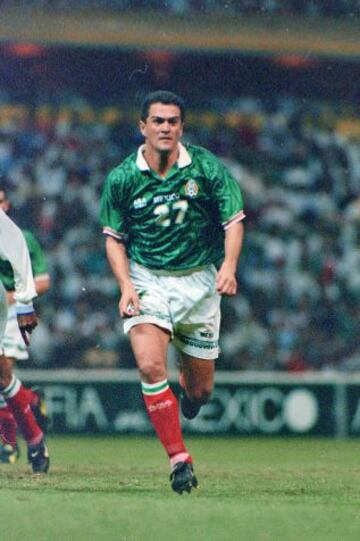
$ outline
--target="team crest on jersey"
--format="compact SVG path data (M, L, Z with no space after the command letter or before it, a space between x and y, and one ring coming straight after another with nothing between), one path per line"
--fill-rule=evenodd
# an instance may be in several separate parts
M191 179L185 184L184 190L186 195L190 197L196 197L199 191L199 187L195 180Z

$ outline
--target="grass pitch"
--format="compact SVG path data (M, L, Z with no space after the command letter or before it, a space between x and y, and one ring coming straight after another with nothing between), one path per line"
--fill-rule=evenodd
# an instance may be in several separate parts
M8 541L170 541L188 541L284 541L347 541L360 539L360 444L355 441L340 442L331 440L291 439L187 438L188 447L194 456L200 487L190 495L179 496L170 490L167 461L160 445L155 438L120 437L48 437L52 461L51 473L44 477L33 476L25 462L25 449L18 465L0 465L1 488L0 492L1 538Z

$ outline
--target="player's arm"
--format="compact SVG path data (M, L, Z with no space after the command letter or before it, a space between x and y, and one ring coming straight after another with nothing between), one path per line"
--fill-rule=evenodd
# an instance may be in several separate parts
M107 258L121 291L121 298L119 304L119 309L121 317L127 317L139 314L139 298L131 281L129 267L129 262L124 242L127 228L125 216L127 211L126 198L124 192L126 179L123 173L116 168L108 176L105 182L100 204L100 220L103 227L103 233L106 238L106 250Z
M40 296L48 291L50 287L50 277L47 273L46 275L35 276L34 278L35 288L37 295ZM15 302L15 291L6 291L6 295L8 305L16 303Z
M37 324L37 317L31 300L36 297L36 292L33 277L28 249L23 235L18 227L1 210L0 215L0 251L2 256L9 261L14 271L16 308L19 327L24 340L27 345L29 344L27 333L31 333Z
M46 257L44 252L39 242L30 230L23 231L27 244L29 251L31 263L37 295L39 296L47 292L50 287L50 277L48 271L48 265Z
M50 287L50 277L48 274L44 275L34 276L35 288L38 296L42 295L48 291Z
M244 232L244 228L242 221L245 216L243 209L243 200L239 185L235 179L220 161L213 156L209 161L212 166L210 176L212 179L211 185L213 198L217 202L221 221L225 232L224 245L225 256L217 275L216 286L217 290L220 294L234 296L237 291L237 285L236 272L243 244Z
M243 222L238 222L225 230L225 256L222 264L217 274L216 285L218 293L232 296L237 293L237 285L236 272L243 244L244 230Z
M139 314L139 298L134 288L130 278L129 265L129 261L127 255L125 246L122 242L118 242L115 238L108 236L106 238L106 252L109 263L121 290L121 298L119 304L119 309L121 317L127 317Z
M48 271L48 266L45 254L40 244L30 230L23 230L22 232L25 238L30 256L31 264L35 285L35 289L38 296L42 295L48 291L50 287L50 277ZM7 301L9 305L15 303L14 291L7 291Z

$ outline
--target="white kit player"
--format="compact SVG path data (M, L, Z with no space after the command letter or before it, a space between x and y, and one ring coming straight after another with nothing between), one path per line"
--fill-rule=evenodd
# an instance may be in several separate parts
M29 336L37 325L37 317L32 301L37 296L33 277L28 249L23 234L10 218L0 209L0 258L9 261L14 271L16 311L19 328L25 344L29 346ZM49 460L47 448L44 441L44 435L37 425L32 411L28 406L27 391L17 377L13 375L1 347L0 356L0 393L6 401L20 429L28 447L28 458L34 473L46 473L49 467ZM7 306L6 291L1 281L0 284L0 346L5 331L8 310Z

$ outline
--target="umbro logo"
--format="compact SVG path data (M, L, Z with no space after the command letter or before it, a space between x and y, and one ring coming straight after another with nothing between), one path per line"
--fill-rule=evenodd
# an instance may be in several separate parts
M144 197L135 199L133 205L135 209L138 209L143 208L147 206L147 202L146 198L142 198Z

